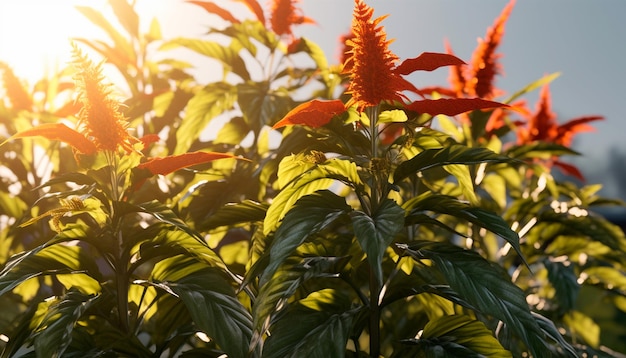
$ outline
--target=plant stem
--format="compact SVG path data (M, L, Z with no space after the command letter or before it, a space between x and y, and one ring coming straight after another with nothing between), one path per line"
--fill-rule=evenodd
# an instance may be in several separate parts
M378 160L378 126L377 122L378 112L378 106L366 107L366 113L370 122L369 130L371 145L371 192L370 215L373 217L377 211L381 198L380 182L379 177L380 164ZM378 358L380 354L380 315L379 298L381 287L374 273L375 268L370 266L369 280L370 296L369 304L370 312L369 320L370 342L370 357Z

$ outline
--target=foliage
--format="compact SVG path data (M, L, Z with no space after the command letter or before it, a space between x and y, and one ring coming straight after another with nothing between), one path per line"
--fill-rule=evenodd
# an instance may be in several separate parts
M205 357L330 357L359 356L476 357L618 355L626 332L615 322L626 311L625 238L623 231L593 210L602 205L622 205L619 201L598 197L599 185L576 185L580 172L561 157L578 153L569 148L572 137L602 117L586 116L559 125L550 109L549 83L556 75L537 80L508 98L494 83L500 68L497 50L515 2L509 4L480 43L469 65L452 54L426 53L402 61L390 51L382 21L364 1L357 0L343 65L330 65L318 45L295 34L292 27L314 22L299 11L296 1L275 0L267 13L256 0L188 1L223 20L221 26L210 27L206 37L163 39L158 21L153 20L147 33L139 33L140 18L130 1L110 0L114 22L88 6L77 10L108 34L109 40L74 39L74 64L28 88L5 63L0 64L6 99L0 103L1 144L0 219L0 289L3 356ZM191 51L222 66L222 79L205 83L193 73L191 64L173 56L173 49ZM404 77L415 71L430 71L449 67L450 86L418 87ZM119 71L128 99L120 104L102 74L102 65ZM518 98L543 86L538 110L533 113ZM84 46L107 60L95 65L83 51ZM233 15L238 4L250 11L246 19ZM564 170L565 175L554 175L554 167Z

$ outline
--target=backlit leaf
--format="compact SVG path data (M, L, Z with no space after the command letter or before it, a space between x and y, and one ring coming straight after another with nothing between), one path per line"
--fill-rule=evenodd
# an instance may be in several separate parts
M226 153L206 152L190 152L186 153L164 157L151 158L137 166L137 168L149 170L153 175L165 175L184 168L191 166L210 162L214 160L227 158L244 159Z
M89 155L95 153L96 147L94 143L88 139L82 134L61 123L45 123L35 127L16 133L5 141L1 145L13 139L39 136L51 140L59 140L70 145L81 153Z
M289 125L304 125L315 128L320 127L328 123L335 116L344 113L346 110L342 100L311 100L311 101L303 103L298 106L285 115L282 119L273 126L275 129Z
M431 71L444 66L457 66L466 64L466 63L454 55L443 53L438 53L424 52L417 57L404 60L394 71L395 72L401 75L408 75L415 71Z
M199 1L189 1L189 0L185 2L187 2L201 7L208 12L212 14L216 15L220 17L224 20L230 23L239 23L239 20L234 17L229 11L211 2Z
M135 10L131 4L126 0L108 0L117 18L127 32L134 38L139 38L139 18Z

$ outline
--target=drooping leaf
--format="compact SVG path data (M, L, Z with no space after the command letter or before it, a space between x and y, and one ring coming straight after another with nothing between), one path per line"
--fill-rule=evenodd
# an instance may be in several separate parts
M509 106L505 104L478 98L455 98L447 99L445 98L432 100L428 99L415 101L405 106L408 109L420 113L426 113L433 116L440 115L454 116L465 112L482 109L509 107Z
M432 71L441 67L448 66L457 66L466 64L466 63L454 55L443 53L438 53L424 52L417 57L404 60L400 65L395 68L394 72L395 72L401 75L407 75L419 70L422 71Z
M404 227L404 210L394 201L390 199L386 199L381 204L372 217L361 211L353 211L351 214L355 235L364 252L367 254L367 258L371 269L377 280L379 285L382 285L383 280L382 261L387 248L394 239L396 234Z
M519 237L517 233L511 229L509 225L503 218L492 212L483 209L479 207L473 207L466 203L460 201L456 198L450 196L435 194L428 192L404 202L403 207L408 213L407 216L409 217L422 212L432 212L450 215L459 219L465 220L484 228L498 235L507 241L513 247L520 257L524 260L519 243Z
M315 128L320 127L326 124L335 116L345 112L346 111L345 106L341 100L313 100L301 104L285 115L285 116L272 127L275 129L289 125L304 125Z
M525 344L533 356L541 356L541 352L547 347L543 332L530 311L523 291L512 282L506 272L499 266L486 260L477 253L443 242L417 242L410 245L399 245L399 247L405 249L408 255L417 260L428 259L434 262L437 269L442 272L451 288L458 292L461 297L483 313L494 317L500 320L510 328Z
M236 87L230 84L218 82L206 86L199 92L194 95L189 101L186 108L184 118L176 133L176 147L173 154L181 154L187 152L193 143L205 129L209 122L219 115L232 109L236 100Z
M146 169L154 175L165 175L184 168L199 164L207 163L219 159L231 158L246 160L245 158L238 157L231 154L212 152L189 152L180 154L162 157L151 158L137 166L137 168Z
M71 290L51 304L41 322L35 330L34 341L35 350L38 356L45 357L61 357L72 341L72 333L76 324L87 310L98 302L100 296L86 295L75 290Z
M495 163L510 162L511 158L496 153L486 148L480 147L469 147L459 144L452 144L441 148L424 150L408 160L401 163L396 169L393 175L394 183L398 183L412 174L429 169L434 167L453 164L462 164L467 165L485 163Z
M230 357L241 358L248 357L248 344L252 336L252 317L237 298L233 289L219 270L212 268L205 268L190 273L173 281L168 280L161 283L182 300L187 308L193 320L201 330L214 340ZM179 276L181 270L170 270ZM167 279L168 275L160 278Z
M70 145L81 153L89 155L96 152L96 147L94 143L88 139L82 134L61 123L45 123L15 134L2 143L1 142L0 146L13 139L39 136L51 140L59 140Z
M288 211L283 222L276 231L269 254L270 260L268 265L261 276L261 284L267 282L288 256L311 235L323 229L334 222L342 215L350 211L351 207L345 203L345 199L327 190L321 190L302 197L296 201L294 206Z
M567 266L562 262L557 261L547 258L542 261L548 272L548 278L555 290L555 299L558 303L558 311L562 314L573 309L581 286L577 282L578 278L573 267L569 262Z

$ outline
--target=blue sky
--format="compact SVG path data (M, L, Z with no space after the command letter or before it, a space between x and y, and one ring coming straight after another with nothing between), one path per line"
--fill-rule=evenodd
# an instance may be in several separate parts
M497 86L512 93L546 74L561 71L561 76L551 85L554 110L562 121L583 115L603 115L607 120L594 123L597 132L580 134L574 143L575 149L583 152L585 156L568 159L580 167L590 183L605 184L604 194L610 196L620 195L626 200L626 143L622 138L626 130L626 116L621 108L626 99L626 20L626 1L618 0L589 1L585 0L518 0L506 27L506 34L500 49L505 74L497 79ZM444 38L449 41L457 56L469 62L477 37L482 37L508 1L499 0L466 1L456 0L365 0L375 11L374 17L390 14L383 22L389 38L396 39L390 48L402 59L416 56L425 51L444 52ZM60 63L66 61L70 51L68 37L79 36L102 39L102 34L71 7L78 2L108 12L105 0L34 0L4 1L0 1L0 59L12 63L18 75L37 78L58 55ZM301 0L300 5L306 15L316 20L318 25L302 25L297 33L318 42L331 61L335 60L339 46L338 37L349 29L354 1L350 0ZM212 18L201 9L182 0L137 0L139 13L146 28L154 15L159 19L165 37L201 36ZM417 87L446 83L448 70L441 69L433 73L416 78ZM38 43L37 47L27 48L12 40L18 33L25 43ZM533 107L536 93L526 97ZM54 11L56 18L48 16ZM48 65L38 63L47 60Z

